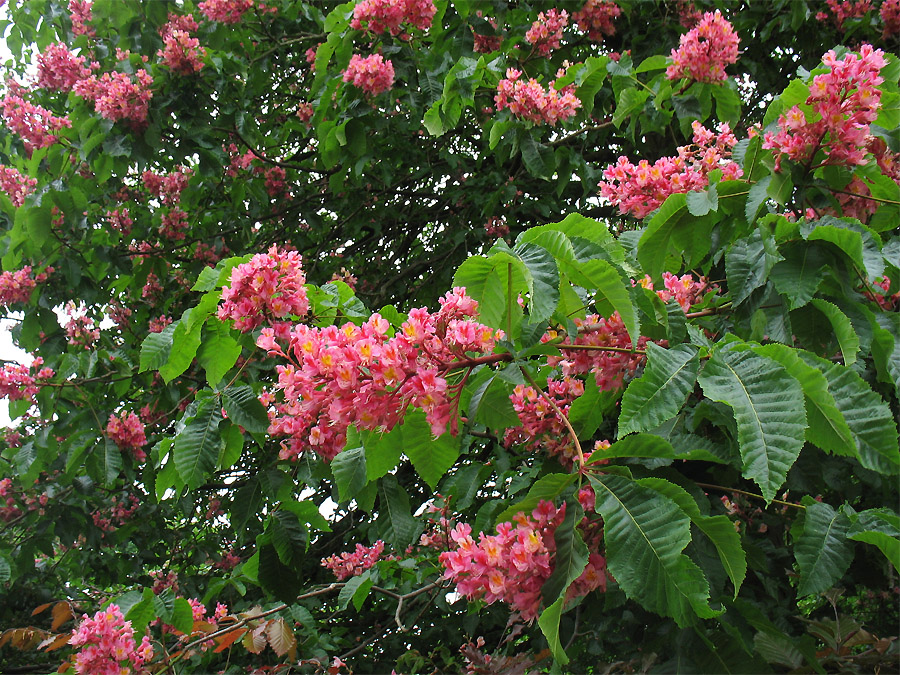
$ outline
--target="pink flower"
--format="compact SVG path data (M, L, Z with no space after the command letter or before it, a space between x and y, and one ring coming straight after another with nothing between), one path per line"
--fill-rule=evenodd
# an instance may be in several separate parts
M14 271L5 271L0 274L0 306L7 307L16 303L26 303L30 301L32 292L36 286L36 279L31 275L32 270L31 266L26 265L22 269Z
M119 675L124 671L129 673L131 668L141 669L145 662L153 658L153 649L149 636L144 636L139 646L135 644L134 633L131 622L125 620L118 606L112 603L104 610L98 611L92 618L85 614L82 618L82 622L73 630L69 642L70 646L82 648L75 654L74 660L75 672L93 675Z
M362 0L354 6L353 18L350 25L355 30L365 30L374 34L378 34L387 31L392 35L397 35L402 31L401 26L405 23L421 30L427 30L431 25L436 9L433 0Z
M73 92L94 103L96 112L108 119L115 121L126 119L139 123L145 122L148 114L149 102L152 97L151 86L153 82L151 75L146 70L139 70L135 76L135 82L126 73L105 73L99 78L93 75L76 83L73 88Z
M526 33L525 40L532 45L536 52L543 56L548 56L551 52L559 47L563 31L568 24L568 14L565 10L559 11L555 9L551 9L546 12L540 12L537 19Z
M699 24L680 38L679 48L671 52L672 64L667 68L666 77L673 80L684 78L694 81L712 83L720 82L726 79L725 66L737 62L739 38L730 24L717 9L715 13L706 12Z
M25 197L33 191L37 185L37 180L28 176L22 174L17 170L13 168L0 165L0 190L6 193L15 207L19 207L23 205Z
M74 35L86 35L90 37L95 36L95 30L86 24L92 20L92 10L93 0L69 0L68 6L72 27L72 31Z
M142 448L147 442L144 427L139 417L132 412L124 412L118 417L111 413L106 430L107 435L120 449L130 451L137 461L142 462L146 460L146 455Z
M211 20L223 23L231 24L238 23L241 19L243 15L253 7L253 0L205 0L198 5L201 12Z
M381 54L373 54L364 58L354 53L343 75L343 81L350 83L368 94L375 96L391 88L395 77L393 66L390 60L384 60Z
M199 39L190 36L190 32L197 30L198 25L191 15L180 16L170 13L169 20L160 30L160 34L164 42L165 47L157 52L162 59L164 64L178 74L187 75L197 72L203 68L205 64L200 60L206 55L206 49L199 46Z
M880 9L880 14L883 24L883 39L900 32L900 0L884 0Z
M383 540L379 540L370 548L357 543L354 553L345 552L322 559L321 564L333 572L338 580L342 581L353 576L358 576L371 567L380 559L384 548Z
M48 110L30 103L17 95L9 94L0 103L0 112L8 128L22 138L27 152L31 153L33 149L47 147L57 142L59 138L52 132L57 132L61 129L71 127L71 123L67 117L57 117Z
M534 78L524 82L519 79L523 73L511 68L507 70L505 79L499 81L495 100L497 112L508 108L513 115L537 124L547 123L553 126L559 121L565 121L575 115L581 103L574 92L574 86L565 87L558 92L551 83L546 91Z
M87 66L85 57L77 56L61 43L55 43L47 46L37 57L37 86L53 91L66 92L70 91L79 80L89 77L91 72Z
M612 21L621 15L621 10L612 0L587 0L581 10L573 14L572 18L577 24L581 30L588 34L590 40L601 41L604 36L610 36L616 32Z
M816 19L819 21L830 19L840 31L844 31L843 23L849 19L862 17L872 9L872 0L825 0L830 13L821 11L816 14Z

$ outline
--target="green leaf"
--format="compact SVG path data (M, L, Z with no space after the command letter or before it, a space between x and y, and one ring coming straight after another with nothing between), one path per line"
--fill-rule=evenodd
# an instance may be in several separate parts
M200 401L196 415L188 421L185 427L175 438L172 451L172 458L178 474L184 483L192 490L200 486L215 469L222 440L217 427L222 419L221 407L216 398L211 396Z
M750 187L749 192L745 206L745 219L752 225L754 224L760 207L767 199L767 192L768 186L771 180L771 176L767 176L762 179Z
M851 366L856 360L856 355L859 350L860 342L848 317L835 305L819 298L813 298L810 303L828 319L832 326L840 348L845 366Z
M800 384L803 390L808 421L806 440L826 451L845 456L857 456L857 450L853 435L828 388L828 382L823 374L816 368L801 360L798 350L779 344L770 344L753 348L757 354L779 362Z
M891 563L896 571L900 572L900 516L887 509L869 509L858 513L847 533L848 539L868 543L878 547Z
M637 601L650 611L673 617L680 627L695 623L696 617L711 618L718 613L708 606L709 586L700 569L682 552L690 540L690 519L675 503L655 490L622 476L588 474L596 496L596 508L604 520L607 563L610 572L627 596Z
M103 479L105 485L110 485L117 479L123 467L122 451L117 446L111 439L105 438L103 442L96 447L95 453L99 461L100 473Z
M624 121L642 108L649 96L650 92L642 89L640 90L635 87L626 87L620 92L613 115L612 122L619 129Z
M595 292L608 302L614 310L619 312L633 345L637 343L640 336L640 328L637 313L635 309L626 283L612 265L604 260L595 259L582 262L577 265L563 264L561 266L566 275L574 282L591 292Z
M199 346L202 325L191 326L190 317L193 309L186 310L182 319L171 325L176 327L172 334L172 344L165 364L159 367L159 373L167 384L173 379L186 371L191 364Z
M825 276L827 269L828 258L818 245L809 245L800 243L801 245L784 247L781 251L785 259L775 264L771 271L770 277L779 293L787 299L789 309L795 309L808 303L814 295Z
M739 448L743 462L743 475L757 483L767 501L771 501L784 482L788 471L797 458L803 445L807 423L802 390L799 383L778 363L745 351L717 350L705 365L698 379L706 397L727 404L733 409L737 424Z
M483 383L479 391L473 394L469 408L469 418L492 429L504 429L520 425L521 421L514 409L510 397L511 384L497 377L491 377Z
M585 515L577 501L568 501L566 505L566 513L562 522L557 528L554 534L554 539L556 547L556 557L553 571L544 583L541 590L544 603L548 605L560 598L564 598L569 585L581 575L588 562L589 552L577 527Z
M761 229L757 229L747 237L738 240L730 247L725 256L726 276L733 303L738 305L746 300L754 290L765 284L771 270L781 258L775 247L771 234Z
M646 273L655 279L660 277L664 268L666 260L669 254L670 241L675 228L688 213L686 206L686 194L678 193L669 196L654 216L650 220L638 243L638 249L637 258Z
M347 502L355 497L367 482L365 449L361 447L346 448L337 455L331 462L331 467L341 504Z
M449 468L453 466L459 454L459 440L446 432L435 439L423 412L416 410L407 414L401 426L402 450L409 458L419 475L433 490Z
M669 350L648 341L647 348L647 362L643 375L630 383L622 398L618 430L619 437L634 431L646 431L675 416L684 404L687 396L693 391L699 370L699 351L691 345L677 345Z
M338 610L345 610L352 600L358 612L361 607L363 602L375 582L367 571L361 575L352 577L345 582L338 595ZM359 593L359 599L356 598Z
M174 600L171 618L168 622L171 625L179 632L189 634L193 626L193 612L190 604L185 598L177 598Z
M172 347L173 337L176 326L175 324L171 324L164 329L161 333L152 333L147 336L142 343L141 350L139 372L143 372L149 370L156 370L163 366L168 360L170 351Z
M214 388L219 384L224 376L235 364L242 351L240 345L230 334L230 330L221 322L216 320L207 324L203 340L198 355L198 361L205 371L208 384Z
M836 511L829 505L808 498L804 500L806 508L802 534L797 539L795 545L795 555L800 571L800 580L798 588L798 597L824 592L836 584L846 571L852 559L852 547L847 540L847 535L850 524L848 517L840 510Z
M223 391L222 403L229 418L235 423L243 427L250 433L265 433L268 428L268 415L258 398L249 385L242 385L229 387Z
M717 188L714 183L706 190L688 192L686 196L686 205L690 214L698 217L707 215L709 212L718 210L718 197Z
M522 261L528 273L529 307L529 322L536 323L547 320L553 315L559 302L559 272L556 261L549 251L542 247L531 243L516 244L514 251Z
M396 427L390 432L384 434L376 432L365 431L359 432L354 425L348 428L346 447L350 448L363 446L365 450L366 470L367 481L376 480L396 467L400 460L402 452L402 439L400 427Z
M417 522L410 512L409 496L393 475L387 475L381 481L379 494L380 498L380 503L379 507L387 523L386 537L395 550L404 550L414 542L419 533Z
M520 147L524 164L528 172L534 177L549 180L553 175L556 169L556 163L553 151L550 147L538 142L528 133L523 133L520 139Z
M541 613L538 619L538 624L547 641L551 653L556 662L560 665L566 665L569 661L559 638L559 624L565 603L565 599L561 597Z
M524 498L506 508L496 516L495 523L511 522L516 514L522 512L530 514L541 500L553 501L563 493L577 478L577 474L569 474L556 473L543 476L532 485Z
M806 363L816 368L823 373L828 383L828 390L854 437L859 461L866 468L885 474L900 474L900 450L897 427L889 408L881 397L873 391L865 381L850 368L836 364L806 352L798 351L798 355Z
M880 381L893 385L896 395L900 399L900 314L894 313L880 313L875 315L876 320L873 326L873 338L871 346L871 350Z
M613 444L608 448L594 451L588 461L589 464L604 459L631 458L653 458L672 459L680 457L669 441L657 435L648 433L629 434Z

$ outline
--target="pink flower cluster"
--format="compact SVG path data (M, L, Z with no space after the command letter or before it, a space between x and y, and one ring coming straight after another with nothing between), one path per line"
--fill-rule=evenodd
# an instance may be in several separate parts
M37 180L29 176L24 175L14 168L0 165L0 189L7 194L10 200L15 207L19 207L23 205L25 197L33 191L37 185Z
M884 0L880 8L880 14L883 24L883 33L882 37L886 39L890 36L900 33L900 0Z
M849 19L862 17L872 9L872 0L826 0L827 6L830 12L821 11L816 13L816 20L822 22L830 19L839 30L843 30L843 23Z
M65 310L69 318L65 326L68 344L81 347L85 349L90 349L100 336L100 328L94 328L94 319L86 315L86 310L84 306L77 306L71 301L66 304Z
M386 31L395 36L401 33L403 23L424 31L429 29L436 11L433 0L362 0L354 6L353 18L349 26L355 30L365 30L376 35Z
M891 279L885 276L873 284L883 290L884 294L872 293L866 293L885 311L897 311L900 307L900 291L892 295L888 295L891 284Z
M796 105L780 116L777 133L766 132L763 147L774 150L776 157L776 170L780 170L780 163L784 155L796 162L812 160L820 149L826 155L821 164L861 165L866 163L866 151L869 140L870 125L877 119L882 92L877 88L884 80L878 73L886 64L883 52L865 44L860 47L859 55L849 53L839 60L831 49L821 59L830 71L814 76L806 103L812 110L810 117Z
M342 581L353 576L358 576L371 567L380 559L384 548L383 540L378 540L370 548L357 543L354 553L345 552L322 559L321 565L332 571L338 580Z
M132 494L128 494L127 498L123 498L120 502L116 496L112 496L110 507L101 511L95 511L92 515L92 520L97 527L105 532L112 533L129 521L137 511L140 505L140 501L136 495Z
M186 237L186 232L190 226L187 219L187 213L178 207L174 207L162 215L161 220L161 224L158 231L161 237L173 241L183 241Z
M5 271L0 274L0 306L7 307L16 303L26 303L30 300L31 294L37 284L46 280L47 272L40 273L36 277L32 277L32 267L27 265L21 269L14 271ZM51 272L53 268L48 268Z
M172 319L164 315L158 316L160 317L150 319L148 330L151 333L162 333L166 327L172 323Z
M86 24L92 20L92 10L93 0L69 0L68 6L72 27L72 33L77 36L84 35L91 37L95 35L94 29Z
M343 75L343 81L350 83L370 95L375 96L392 88L395 75L392 62L384 59L381 54L373 54L364 58L354 53Z
M572 467L578 458L577 451L564 423L546 400L551 400L563 414L567 416L571 403L584 393L584 382L576 378L565 377L561 380L547 378L547 391L542 393L533 387L520 384L516 386L510 397L514 409L522 422L521 426L507 429L503 440L505 446L524 445L543 450L548 454L555 456L563 467Z
M0 398L7 398L11 400L27 400L33 403L43 383L56 375L50 367L42 367L44 360L40 357L36 357L29 368L20 364L7 363L0 367Z
M699 303L707 292L718 289L715 287L711 287L707 279L703 276L696 280L689 274L685 274L680 277L668 272L663 272L664 288L655 292L665 303L674 299L686 314L692 305ZM648 275L637 282L646 289L654 290L652 279Z
M190 178L193 174L192 169L179 166L174 170L165 174L158 174L150 170L145 170L142 174L142 179L144 186L150 194L161 199L164 204L173 205L179 203L181 194L188 184Z
M390 324L376 312L361 327L350 323L322 328L297 325L290 331L288 348L284 351L276 341L274 331L266 327L257 341L258 346L291 362L288 366L277 366L278 378L276 389L283 392L283 402L275 403L270 413L269 434L289 436L289 445L282 444L281 459L294 459L305 449L310 448L329 461L344 448L348 426L355 423L362 429L393 429L411 404L423 410L435 436L442 435L450 422L455 393L443 376L449 370L468 360L467 352L490 353L501 333L468 318L477 315L477 302L465 294L465 289L455 288L440 300L441 309L433 314L423 308L413 309L397 334L388 338ZM274 403L275 397L270 393L261 398L266 405Z
M266 254L257 254L249 262L239 265L232 270L229 286L224 287L221 298L222 303L218 311L218 318L223 321L230 319L234 320L234 327L242 332L249 332L264 323L275 326L280 337L286 337L290 329L290 322L286 320L290 315L303 316L308 312L309 306L301 257L296 251L280 251L274 244Z
M521 71L511 68L507 70L505 79L500 80L494 100L498 111L508 108L513 116L538 124L547 123L553 126L559 121L565 121L574 116L581 103L574 92L575 87L571 85L557 91L551 83L546 91L534 78L524 81L520 80Z
M47 147L57 142L59 138L54 134L62 129L71 127L71 123L67 117L57 117L45 108L31 104L18 95L8 94L0 103L0 114L8 128L23 139L26 151L30 154L34 149Z
M115 121L126 119L138 123L146 122L149 109L149 102L152 97L151 87L153 82L152 76L146 70L139 70L135 75L135 82L128 74L116 72L105 73L99 77L93 75L76 83L72 91L82 97L93 102L97 113L106 118Z
M679 146L677 158L664 157L658 160L651 166L647 160L641 160L635 165L626 156L619 157L616 164L608 166L603 172L604 180L599 183L601 195L613 205L618 206L620 213L642 218L660 206L669 195L703 189L708 185L708 173L717 168L723 170L723 181L739 178L742 174L740 166L731 160L731 151L737 141L727 124L719 124L717 134L707 129L696 120L693 124L693 145Z
M85 57L76 55L68 49L66 45L59 43L49 44L37 57L37 75L36 86L53 91L66 92L71 91L77 82L90 76L91 70L86 65Z
M132 412L123 412L118 417L114 414L110 415L109 421L105 432L113 442L122 450L129 450L137 462L142 462L146 460L146 454L142 448L147 442L144 426L139 417Z
M712 83L720 82L726 79L725 67L736 62L738 57L739 38L730 23L718 11L705 13L698 25L680 37L679 49L672 49L671 56L673 62L668 68L666 74L667 78L673 80L684 78L694 81Z
M571 16L573 20L583 32L587 33L589 40L602 41L604 36L611 36L616 32L612 21L621 15L621 9L611 0L587 0L582 8Z
M252 8L254 3L253 0L205 0L199 3L199 8L203 14L213 21L230 24L238 23L244 14Z
M532 45L538 55L547 56L554 50L559 48L564 28L568 25L569 14L564 10L550 9L546 12L540 12L525 36L525 41Z
M521 512L515 516L515 523L501 523L496 528L497 535L480 534L477 545L471 534L473 529L467 524L458 524L449 534L457 548L440 554L439 559L445 569L444 577L455 582L459 593L471 600L481 598L489 605L499 600L510 605L526 621L533 621L538 615L542 600L541 589L554 570L556 549L554 533L565 517L565 503L558 509L550 502L542 500L529 516ZM566 593L567 599L583 596L598 588L605 592L607 579L605 558L598 553L591 551L587 565L581 575L571 584ZM593 551L598 548L602 537L602 529L596 520L585 517L577 527L589 549ZM579 501L593 506L593 494L588 486L579 493Z
M164 64L177 74L188 75L199 71L205 66L201 59L207 54L205 48L199 46L199 41L196 37L192 37L190 33L197 30L198 25L192 16L170 14L167 23L159 30L164 42L164 48L158 51L158 55L162 58Z
M81 647L74 659L75 672L93 675L120 675L131 672L131 668L142 672L144 664L153 658L154 652L149 636L145 635L138 647L135 641L131 621L126 621L118 606L112 603L104 610L98 611L92 618L85 614L69 640L69 646Z
M689 30L695 27L703 19L703 13L697 9L692 0L676 0L676 12L678 15L680 25Z
M126 237L130 234L133 220L130 216L129 209L125 207L121 207L120 209L108 210L105 215L107 223L114 229Z

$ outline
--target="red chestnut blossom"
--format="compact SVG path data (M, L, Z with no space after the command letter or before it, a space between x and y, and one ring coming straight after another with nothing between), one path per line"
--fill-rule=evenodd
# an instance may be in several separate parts
M15 207L19 207L23 205L25 197L32 192L33 192L37 184L37 180L28 176L22 174L17 170L11 167L0 165L0 190L6 193Z
M349 26L355 30L365 30L374 34L378 34L387 31L396 36L400 33L402 24L408 24L423 31L430 28L436 9L433 0L362 0L354 6L353 18Z
M373 54L364 58L354 53L343 75L343 81L350 83L372 96L376 96L392 87L395 75L391 60L384 60L382 54Z
M286 172L284 168L277 166L268 168L264 171L265 181L265 187L268 195L273 198L282 195L285 191L285 182Z
M275 390L283 392L283 402L276 402L274 394L268 393L260 400L271 406L269 434L289 436L289 443L282 444L281 459L294 459L307 449L312 449L329 461L344 448L348 425L354 424L363 429L388 431L398 424L409 405L422 409L434 435L442 435L449 425L454 433L452 415L455 393L443 376L470 353L490 353L501 333L468 318L477 312L477 303L460 288L456 288L440 300L442 309L433 314L423 308L410 310L408 319L393 337L388 337L389 323L376 312L361 327L351 323L323 328L295 325L288 335L286 349L277 343L274 329L265 328L256 343L260 347L291 362L286 366L277 365L278 381Z
M781 159L785 156L798 163L812 160L820 149L824 155L821 164L851 165L865 165L870 126L877 118L882 93L877 87L884 81L879 73L886 63L883 52L865 43L859 50L859 55L848 53L839 61L832 49L823 56L823 63L830 68L829 72L814 76L806 104L812 107L812 113L806 113L795 105L779 117L777 133L766 132L763 147L774 150L776 157L776 171L780 170Z
M16 303L28 303L37 282L46 280L46 273L41 274L38 279L31 276L32 268L26 265L22 269L14 271L5 271L0 274L0 306L7 307Z
M115 121L127 119L137 123L145 122L148 114L149 102L152 97L151 86L153 82L152 76L146 70L137 70L134 82L128 74L118 72L106 73L99 77L93 75L76 83L73 92L93 102L97 113L106 118Z
M253 0L205 0L197 5L202 13L207 16L210 20L230 24L238 23L244 14L252 8L254 3Z
M57 117L50 111L39 106L33 105L17 95L9 94L0 103L0 112L8 128L23 139L26 151L30 154L33 149L47 147L57 142L59 138L52 132L57 132L63 128L71 127L71 123L67 117Z
M304 123L308 124L314 115L314 110L311 104L307 102L298 103L296 115Z
M86 309L83 305L77 306L71 301L66 304L65 310L69 318L65 326L68 344L81 347L87 350L91 348L95 342L99 339L100 333L100 328L94 328L94 319L86 315Z
M843 23L849 19L862 17L872 9L872 0L825 0L830 12L821 11L816 13L816 19L819 21L831 20L839 30L843 31Z
M515 523L501 523L496 528L497 535L481 533L477 545L471 535L472 527L466 524L458 524L449 534L457 548L440 554L439 560L445 569L444 577L456 583L457 591L471 600L481 598L489 605L501 599L519 613L524 621L533 621L538 615L542 600L541 589L554 570L556 547L554 535L565 516L566 504L557 509L551 502L541 500L530 516L520 513L515 516ZM605 558L597 552L591 552L585 570L569 587L566 594L567 599L583 596L596 589L605 592L607 579ZM577 525L589 550L597 550L603 532L596 520L586 517ZM583 503L591 503L591 499L585 494ZM581 491L592 490L588 486Z
M109 303L107 311L108 316L116 325L120 330L124 331L129 325L129 319L132 314L132 310L116 300Z
M565 121L576 114L577 109L581 107L581 103L574 92L574 86L568 86L558 92L551 83L546 91L534 78L520 82L521 72L511 68L507 70L505 79L500 80L494 100L498 111L508 108L513 115L537 124L547 123L553 126L559 121Z
M673 80L684 78L699 82L716 83L727 79L725 67L736 62L738 57L739 38L730 24L717 9L715 13L706 12L698 25L680 38L679 48L671 52L672 64L667 68L666 77Z
M180 241L185 239L186 233L190 226L187 220L187 213L178 207L174 207L166 213L162 215L159 229L159 233L162 238L174 241Z
M137 461L142 462L146 460L146 455L142 448L147 442L144 426L137 415L132 412L123 412L118 416L111 414L107 425L106 432L109 437L120 449L129 451Z
M93 0L69 0L68 6L72 27L72 31L74 35L86 35L92 38L95 34L94 29L86 24L91 21Z
M589 39L597 41L602 41L604 36L611 36L616 32L612 21L621 15L621 9L612 0L587 0L581 10L572 15L573 21L587 34Z
M173 205L179 203L181 194L188 185L189 180L193 173L192 169L180 166L166 174L158 174L150 170L145 170L142 174L142 180L147 191L154 196L162 199L163 204Z
M95 525L105 532L114 532L130 520L137 511L140 505L140 500L133 494L129 494L127 502L124 498L120 502L115 495L111 499L111 506L107 509L95 511L92 515L92 519Z
M35 398L43 383L55 375L54 371L47 367L42 367L43 361L42 357L36 357L28 367L20 364L8 363L0 367L0 398L7 398L11 400L27 400L35 404Z
M525 39L539 55L547 56L554 50L559 48L563 30L568 24L568 13L564 10L551 9L546 12L540 12L537 19L526 33Z
M708 185L708 175L711 170L722 169L724 180L737 179L743 174L740 166L731 160L731 151L737 141L726 123L718 125L718 134L714 133L695 121L693 125L693 145L679 146L677 158L663 157L652 165L646 160L641 160L635 165L626 157L620 157L616 163L607 167L603 173L604 181L600 181L601 196L619 208L620 213L642 218L660 206L669 195L703 189Z
M873 293L865 292L869 297L878 303L882 310L890 312L900 310L900 291L892 295L888 295L891 284L891 279L886 276L875 282L875 285L884 291L884 293Z
M146 281L141 293L141 297L153 303L158 299L163 290L162 286L157 275L154 272L149 273Z
M171 324L173 320L165 315L162 315L158 317L150 320L148 330L151 333L162 333L166 327Z
M82 622L73 630L68 645L81 648L74 656L74 669L76 673L85 673L89 675L120 675L124 672L131 672L131 667L141 672L145 663L153 658L154 652L149 636L145 635L138 647L135 642L131 621L126 621L118 606L111 603L105 610L98 611L92 618L85 614L82 618Z
M384 548L383 540L379 540L370 548L357 543L354 553L343 552L339 555L333 555L327 558L323 558L321 562L322 566L332 571L338 580L342 581L353 576L358 576L371 567L380 559Z
M676 12L678 15L680 25L689 30L695 27L703 19L703 12L697 9L692 0L676 0Z
M900 34L900 0L884 0L880 8L880 14L883 24L883 32L882 37L885 39L892 35Z
M133 223L129 213L129 209L125 207L106 211L106 221L111 227L126 237L130 234Z
M89 77L92 71L86 66L86 57L74 55L65 44L55 43L47 46L37 57L37 75L36 86L53 91L69 92L79 80Z
M160 34L163 39L165 47L157 52L162 59L164 64L176 73L187 75L197 72L205 66L202 60L206 53L205 48L199 46L199 40L189 34L197 30L198 25L192 16L169 14L169 20L160 30Z
M280 327L280 332L288 333L290 324L285 319L291 315L304 316L309 308L301 257L296 251L280 251L274 244L266 254L257 254L247 263L243 263L232 270L229 286L223 289L218 315L221 320L234 319L234 327L242 332L249 332L264 323Z

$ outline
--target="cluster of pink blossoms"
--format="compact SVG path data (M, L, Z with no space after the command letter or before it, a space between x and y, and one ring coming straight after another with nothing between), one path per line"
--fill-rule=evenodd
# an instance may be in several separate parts
M663 278L664 288L656 291L657 294L665 303L674 299L686 314L692 305L699 303L707 292L719 290L714 286L710 286L708 279L701 277L695 280L691 274L685 274L680 277L668 272L663 272ZM650 277L647 275L636 283L650 290L654 290L654 286Z
M128 493L127 497L123 497L120 502L116 496L111 497L111 504L108 508L101 511L95 511L92 515L92 520L97 527L105 532L112 533L129 521L130 521L140 506L140 501L136 495Z
M527 81L519 80L523 72L511 68L507 70L505 79L500 80L494 100L498 111L508 108L514 116L538 124L547 123L553 126L559 121L565 121L574 116L581 103L575 94L575 87L571 85L557 91L551 83L546 91L533 77Z
M343 81L350 83L370 95L375 96L392 88L395 75L392 62L384 59L381 54L373 54L364 58L354 53L343 75Z
M77 82L73 88L73 92L82 97L93 102L97 113L106 118L115 121L128 119L136 123L145 123L149 110L149 102L152 97L151 87L153 82L152 76L145 70L137 70L134 82L128 74L116 72L102 74L99 78L93 75Z
M836 26L839 30L843 30L843 23L849 19L862 17L872 9L872 0L826 0L827 7L830 12L821 11L817 12L815 17L817 21L823 22L830 19Z
M114 229L126 237L130 234L133 220L130 216L129 209L125 207L112 210L107 210L105 217L108 224Z
M142 180L145 188L152 195L161 199L164 204L171 205L179 203L181 194L188 184L190 178L193 174L192 169L179 166L174 170L165 174L158 174L150 170L145 170L142 174Z
M497 535L480 534L478 544L471 536L472 528L467 524L458 524L449 534L457 548L440 554L439 559L445 569L444 577L455 582L459 593L471 600L481 598L488 604L503 601L520 613L523 620L532 622L538 615L542 601L541 589L554 570L556 548L554 533L565 517L565 503L558 509L550 502L542 500L530 515L518 513L514 523L501 523L496 528ZM569 587L566 594L567 599L583 596L598 588L605 592L607 580L605 557L592 551L584 571ZM578 527L589 550L598 550L602 537L602 528L596 520L585 517ZM594 496L590 487L584 487L577 496L587 512L593 512Z
M666 71L667 78L673 80L685 78L694 81L712 83L720 82L726 79L725 67L736 62L738 57L739 38L730 23L716 9L716 13L707 12L696 26L680 38L679 49L672 49L671 56L673 62Z
M154 652L149 636L145 635L138 647L135 641L131 621L126 621L118 606L112 603L104 610L98 611L92 618L85 614L82 618L82 622L74 629L68 645L81 648L74 658L74 668L76 673L85 673L91 675L121 675L134 669L139 672L144 672L144 664L153 658Z
M540 12L525 36L525 41L532 45L538 55L547 56L554 50L559 48L564 28L568 25L569 14L564 10L550 9L546 12Z
M56 374L50 367L43 367L43 358L35 357L30 367L19 364L8 363L0 367L0 398L7 398L11 400L27 400L34 403L37 394L44 383Z
M93 318L87 316L87 311L84 305L76 305L73 301L69 301L65 307L65 311L69 319L65 326L68 344L81 347L85 349L90 349L100 336L100 331L99 327L95 328Z
M86 24L92 20L92 10L93 0L69 0L68 6L72 27L72 31L74 35L85 35L91 37L95 35L94 29Z
M0 189L7 194L10 200L15 207L19 207L23 205L26 196L35 190L37 184L37 180L29 176L24 175L14 168L0 165Z
M379 34L386 31L395 36L401 33L403 24L408 24L413 27L424 31L429 29L436 11L433 0L362 0L354 6L353 17L349 26L355 30L365 30L374 34Z
M860 47L859 55L849 53L839 60L831 49L823 57L822 61L829 68L829 72L814 76L806 103L813 109L810 121L798 106L794 106L779 117L777 133L766 133L763 147L774 150L776 157L776 171L780 169L780 161L785 156L796 162L811 160L820 148L826 157L821 164L851 165L865 165L870 126L877 118L882 92L877 88L884 80L878 73L887 63L882 52L865 43Z
M59 43L49 44L37 57L37 75L36 86L46 89L65 93L71 91L77 82L90 76L91 70L86 64L85 57L76 55L68 49L66 45ZM100 66L93 62L92 66Z
M160 317L150 319L148 330L151 333L160 333L164 331L167 326L171 324L173 320L165 315L158 316Z
M168 21L160 30L160 34L164 42L165 47L157 52L164 62L172 71L182 75L189 75L199 71L205 66L201 59L207 54L205 48L199 46L199 40L189 34L197 30L198 25L192 16L169 14Z
M571 16L573 20L583 32L587 33L589 39L600 42L604 37L612 35L616 32L612 21L621 15L621 9L611 0L587 0L582 8Z
M141 462L146 461L146 454L142 448L147 442L144 426L139 417L132 412L123 412L118 417L114 414L110 415L109 421L105 432L109 437L120 449L130 451L136 461Z
M174 207L166 213L161 216L161 224L158 231L161 237L173 241L183 241L186 237L186 233L190 226L187 219L187 213L178 207Z
M338 580L342 581L353 576L358 576L371 567L380 559L384 548L383 540L378 540L370 548L358 543L354 552L343 552L339 555L333 555L327 558L323 558L321 562L322 566L332 571Z
M329 462L344 448L348 426L355 423L361 429L388 431L400 422L410 404L423 410L435 436L443 434L450 423L455 397L444 376L448 370L469 359L468 352L490 353L502 333L468 318L477 315L477 303L460 288L455 288L440 299L441 309L434 314L423 308L412 309L407 320L393 337L387 337L391 325L376 312L361 327L350 323L319 328L297 325L290 331L287 350L276 342L274 329L264 328L256 344L273 356L280 356L290 361L290 365L277 367L278 382L275 388L283 392L283 402L276 403L274 394L269 393L260 398L265 405L275 404L270 412L269 434L289 436L289 445L282 444L281 459L293 459L310 447Z
M880 9L880 14L883 24L883 32L882 37L886 39L890 36L900 33L900 0L884 0Z
M221 297L222 303L218 311L218 318L223 321L230 319L234 320L234 327L242 332L252 331L264 323L274 326L278 337L286 338L292 324L285 319L291 315L303 316L308 312L309 306L301 257L296 251L280 251L274 244L266 254L256 254L249 262L239 265L232 270L229 286L224 288Z
M30 300L31 294L37 283L43 283L54 269L51 267L33 277L31 266L26 266L16 271L5 271L0 274L0 306L7 307L16 303L26 303Z
M603 173L604 180L599 183L602 196L619 209L620 213L642 218L660 206L669 195L704 189L708 184L708 173L719 168L723 173L723 180L739 179L743 172L739 165L731 160L732 147L738 142L726 123L719 124L717 133L710 131L694 120L693 125L693 145L679 146L677 158L663 157L651 165L646 159L634 164L626 157L619 157L616 163L607 167Z
M198 5L201 12L211 20L223 23L231 24L238 23L246 12L253 8L254 3L253 0L205 0Z
M692 0L676 0L676 5L675 9L679 19L679 24L686 29L690 30L696 26L703 18L703 12L697 9Z
M14 133L22 138L27 152L30 154L34 149L47 147L57 142L59 138L54 134L62 129L71 127L71 123L67 117L57 117L45 108L31 104L18 95L8 94L0 103L0 112L7 127Z

